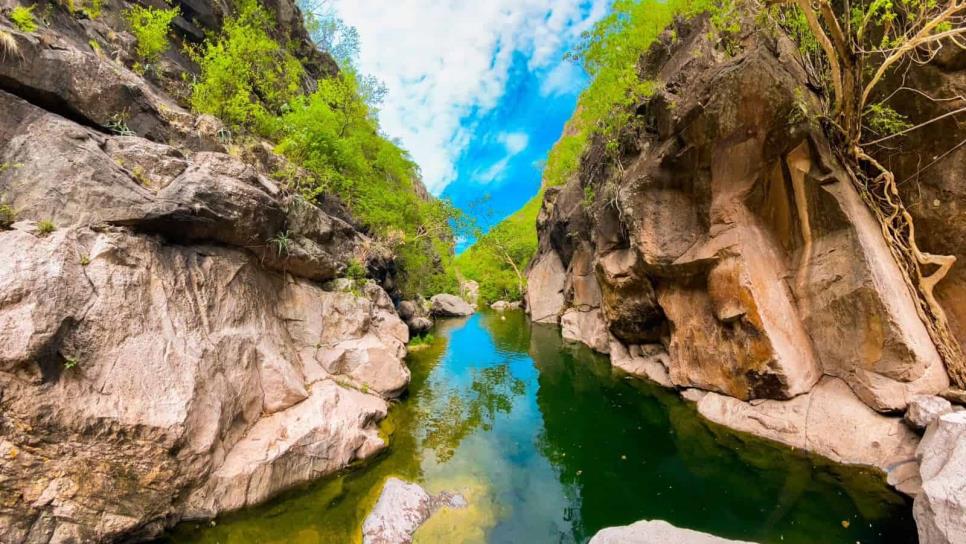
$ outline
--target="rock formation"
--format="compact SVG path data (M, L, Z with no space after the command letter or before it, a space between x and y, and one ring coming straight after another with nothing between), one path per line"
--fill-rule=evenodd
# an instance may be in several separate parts
M412 542L414 534L436 511L443 507L460 508L466 507L466 501L460 494L444 493L434 496L417 484L405 482L397 478L389 478L386 482L375 506L363 523L363 544L408 544Z
M81 542L147 538L181 519L198 519L261 502L280 491L336 471L385 447L375 424L386 415L387 400L407 387L409 371L402 360L409 334L384 290L372 283L337 280L351 259L363 258L367 240L337 208L325 212L275 183L268 175L280 161L267 145L245 160L225 152L216 119L190 114L172 96L179 82L164 75L193 69L177 51L167 54L150 81L124 67L134 45L121 22L123 3L111 3L96 20L72 16L53 5L48 24L36 34L21 33L0 16L0 28L17 46L0 55L0 197L16 214L16 221L0 230L0 413L0 542ZM313 77L335 71L334 63L309 45L298 10L290 0L266 3L278 19L277 30L292 41ZM213 3L180 3L184 17L177 18L178 39L200 39L202 25L214 30L224 16ZM112 36L113 57L98 53L89 43L104 43ZM121 111L126 113L126 131L108 129Z
M444 318L451 317L463 317L471 315L476 311L473 306L458 296L447 294L437 294L432 297L430 301L430 314L435 317L440 317Z
M620 149L615 155L598 136L583 155L579 170L563 186L547 187L538 221L539 249L528 270L527 308L535 322L560 323L565 340L579 341L611 357L613 365L666 386L687 389L703 414L714 421L825 455L840 462L874 465L889 473L889 482L911 495L919 491L920 477L915 454L918 438L898 417L917 399L942 393L951 386L946 371L876 221L846 174L821 129L808 112L820 111L795 47L782 33L759 32L746 23L726 51L714 37L708 17L677 21L639 61L639 78L657 83L656 93L633 107L632 119L616 138ZM939 204L916 206L923 220L917 237L938 251L961 254L966 224L951 211L962 204L962 149L960 159L940 157L950 169L929 184ZM919 74L953 95L966 95L960 55ZM936 134L902 143L916 156L954 147L964 133L953 124L941 146ZM955 329L965 300L955 282L941 291ZM941 515L934 503L924 498L916 511ZM896 167L916 172L907 152ZM932 478L923 466L922 482Z
M640 521L627 526L606 528L601 530L590 540L590 544L662 544L666 543L683 544L752 544L746 542L730 540L691 530L676 527L664 521L656 520L652 521Z

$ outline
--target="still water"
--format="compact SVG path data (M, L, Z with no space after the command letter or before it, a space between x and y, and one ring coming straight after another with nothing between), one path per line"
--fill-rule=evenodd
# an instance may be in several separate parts
M870 471L841 467L702 421L693 407L673 393L619 374L603 357L562 341L556 327L532 325L521 312L485 313L437 324L433 344L408 356L413 378L408 395L392 408L383 426L391 444L387 452L363 467L285 495L268 504L219 519L215 527L185 523L166 538L167 542L216 544L281 543L311 544L360 542L362 521L377 499L383 481L393 475L419 483L432 492L451 490L461 492L471 504L467 509L439 511L416 535L416 543L584 543L600 528L647 519L665 519L673 524L726 537L766 543L912 543L917 541L909 503L888 489L880 476Z

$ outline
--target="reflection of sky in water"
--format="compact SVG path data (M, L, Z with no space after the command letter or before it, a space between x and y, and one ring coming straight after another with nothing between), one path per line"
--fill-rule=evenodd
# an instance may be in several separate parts
M452 457L443 463L437 462L435 455L424 456L422 464L425 484L431 488L441 488L433 482L453 481L471 473L474 478L489 482L490 500L494 501L497 517L488 535L490 542L571 542L571 525L575 520L565 514L578 512L580 508L572 508L575 492L561 483L557 471L536 445L542 425L542 418L536 398L538 372L529 356L497 347L490 332L479 323L482 318L478 313L449 333L449 345L441 361L429 378L435 389L471 391L479 370L503 366L508 368L508 380L518 380L524 386L523 394L509 395L511 408L508 412L495 414L490 430L474 433L462 440ZM510 509L499 505L514 505Z

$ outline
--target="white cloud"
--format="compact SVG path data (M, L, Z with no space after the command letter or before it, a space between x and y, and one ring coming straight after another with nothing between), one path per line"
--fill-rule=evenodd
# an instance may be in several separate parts
M561 60L562 48L606 12L608 0L497 0L477 1L455 0L332 0L331 4L345 21L359 30L361 40L360 69L383 80L390 91L380 113L381 128L390 136L399 138L421 168L426 186L437 195L456 177L455 162L470 140L472 127L461 127L461 120L473 111L486 112L497 105L505 90L511 64L515 51L527 56L529 70L550 72ZM586 17L580 6L591 2L590 17Z
M574 92L576 86L576 82L581 78L581 70L572 62L562 62L558 64L545 75L541 83L540 92L542 96L546 97Z
M512 133L503 132L498 136L498 140L506 149L508 154L511 156L518 154L524 150L529 145L529 138L528 134L522 132Z

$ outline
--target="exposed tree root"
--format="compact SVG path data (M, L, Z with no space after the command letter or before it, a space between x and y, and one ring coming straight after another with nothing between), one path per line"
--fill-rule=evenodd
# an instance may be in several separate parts
M915 228L913 219L900 198L893 173L859 148L855 148L854 153L859 162L866 164L879 173L871 179L859 169L849 169L850 178L869 208L879 221L883 235L914 297L918 314L925 325L946 366L947 372L957 388L966 389L966 359L960 346L950 329L944 310L935 298L934 288L946 276L956 260L955 256L934 255L921 250L915 240ZM926 272L929 267L938 267L930 273Z

